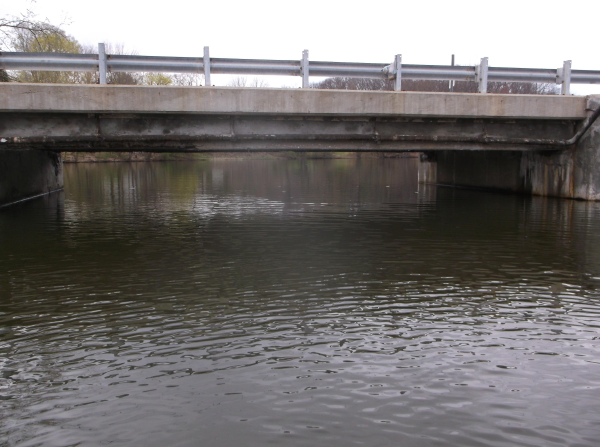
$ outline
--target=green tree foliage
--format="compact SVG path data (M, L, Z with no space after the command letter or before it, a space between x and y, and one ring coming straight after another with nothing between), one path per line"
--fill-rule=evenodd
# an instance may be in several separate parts
M172 81L171 77L162 73L145 73L143 80L145 85L171 85Z
M19 16L8 16L0 17L0 50L23 52L36 52L97 54L97 47L81 45L75 38L66 34L61 28L44 21L37 20L36 14L29 10ZM0 82L10 82L8 81L43 83L78 83L91 84L98 83L98 73L92 72L64 72L28 71L8 72L0 69ZM107 73L107 83L112 84L122 84L133 85L143 83L143 75L132 73ZM123 46L107 43L106 50L108 54L136 54L134 53L125 53Z
M46 33L39 35L34 34L28 30L18 30L14 33L13 40L13 47L15 51L24 52L70 53L74 54L82 52L82 46L73 38L57 27L51 27ZM81 73L71 72L39 71L25 70L18 72L15 76L15 80L19 82L40 83L82 83Z
M58 35L61 37L66 37L65 33L58 27L55 27L46 20L38 20L36 15L32 10L28 10L16 16L8 15L0 16L0 51L20 51L26 41L31 42L35 40L40 44L46 40L52 40L52 36ZM0 82L6 82L18 80L20 73L14 74L0 69Z

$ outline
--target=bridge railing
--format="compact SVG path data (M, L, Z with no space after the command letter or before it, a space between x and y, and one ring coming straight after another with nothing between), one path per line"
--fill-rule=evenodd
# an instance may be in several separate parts
M401 79L422 80L464 81L477 82L479 92L486 93L488 81L521 82L535 82L557 84L561 86L561 95L570 94L570 84L600 84L600 70L571 70L571 61L565 61L562 67L552 69L488 67L488 58L482 58L478 66L426 65L402 64L402 55L396 55L392 63L360 63L309 61L308 50L304 50L300 60L274 60L214 58L210 57L208 47L204 47L203 57L173 57L106 54L104 44L100 43L96 54L35 53L0 52L0 69L11 70L75 71L99 72L99 84L106 84L106 74L110 72L150 72L197 73L205 75L205 85L210 85L210 74L268 75L302 76L302 88L309 88L309 77L344 77L389 79L394 81L394 90L401 90Z

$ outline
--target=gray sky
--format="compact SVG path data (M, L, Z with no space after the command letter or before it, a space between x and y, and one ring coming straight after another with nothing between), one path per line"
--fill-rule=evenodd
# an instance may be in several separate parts
M183 56L201 56L204 46L209 45L212 57L288 59L301 59L302 49L309 49L310 60L370 62L392 62L394 54L402 54L405 64L448 64L453 52L458 64L477 64L481 57L488 56L490 66L557 68L567 59L572 59L572 68L600 70L597 20L600 15L600 0L572 0L568 2L527 0L479 1L408 1L400 0L354 1L306 0L294 2L263 0L246 1L122 0L103 0L99 3L76 0L13 0L6 0L0 10L0 14L16 14L28 7L56 24L66 21L63 28L82 43L95 45L101 41L125 44L125 48L146 55ZM600 93L600 85L588 87L574 85L572 89L576 94ZM282 81L291 86L300 85L300 79L291 77ZM216 76L212 83L223 84L226 78ZM279 85L281 78L271 79L270 85Z

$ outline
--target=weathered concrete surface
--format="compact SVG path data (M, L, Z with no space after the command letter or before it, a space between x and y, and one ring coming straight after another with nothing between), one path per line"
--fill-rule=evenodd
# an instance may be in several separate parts
M64 185L61 157L59 153L34 150L0 150L0 206L21 200L45 194L62 189Z
M555 149L574 135L577 124L587 117L585 98L567 96L521 95L484 95L478 94L287 89L225 88L18 84L0 84L0 147L12 149L27 148L63 151L243 151L251 150L348 151L493 150L544 150Z
M561 151L507 151L503 152L475 151L442 151L434 153L428 153L421 157L419 170L420 181L455 186L500 190L538 195L588 200L600 200L600 118L592 126L583 136L577 144ZM600 105L600 97L590 97L587 109L593 110Z
M318 151L438 151L437 160L424 161L419 173L423 180L447 184L598 200L600 188L600 123L596 124L574 148L562 149L591 109L585 97L532 95L510 95L281 89L114 86L0 83L0 150L96 151L276 151L283 150ZM38 178L33 169L30 178L48 185L51 181L41 168ZM13 183L4 183L18 191L23 190L17 178L11 177ZM34 187L35 194L50 188Z
M353 116L391 116L475 118L554 119L581 120L585 118L585 98L572 96L471 94L463 93L386 92L378 91L348 91L305 89L278 89L215 87L128 86L0 83L0 112L118 113L174 113L219 114L327 115Z
M576 130L577 120L510 119L502 118L486 119L418 117L389 117L307 116L172 114L12 113L0 112L0 147L15 149L22 148L69 151L197 151L271 151L284 150L309 151L409 151L436 150L516 150L556 149L556 143L572 137Z
M573 197L591 200L600 200L600 118L595 123L579 142L573 150ZM589 101L596 107L600 107L600 95Z

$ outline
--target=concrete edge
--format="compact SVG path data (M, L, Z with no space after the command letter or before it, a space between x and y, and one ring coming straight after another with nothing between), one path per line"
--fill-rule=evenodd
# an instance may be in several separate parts
M587 117L586 104L588 99L583 96L483 94L473 93L359 91L304 89L213 87L80 85L1 83L0 88L0 112L96 113L176 113L241 115L247 114L299 115L378 116L533 119L554 119L581 120Z

